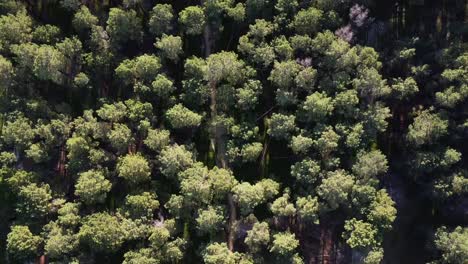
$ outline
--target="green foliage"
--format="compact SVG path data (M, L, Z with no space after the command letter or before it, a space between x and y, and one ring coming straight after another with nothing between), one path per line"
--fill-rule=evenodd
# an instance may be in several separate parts
M129 41L140 42L143 34L142 30L142 26L141 19L137 15L137 13L133 10L124 10L117 8L111 8L109 12L109 16L107 22L106 31L108 32L111 43L115 48L120 48L124 45Z
M39 254L39 247L42 241L40 237L32 234L28 226L13 225L11 230L7 237L7 250L10 255L15 259L22 261L27 261L31 259Z
M110 132L108 136L111 144L114 148L121 152L122 152L126 151L129 144L133 141L132 136L132 131L124 124L115 123L113 128Z
M273 235L273 240L272 245L270 249L270 252L284 256L288 255L292 255L295 249L299 246L299 242L296 238L294 234L287 232L284 232Z
M202 33L204 28L205 22L205 15L203 9L198 6L188 6L179 13L179 23L184 27L186 34L191 35L198 35Z
M162 174L168 177L172 177L172 178L176 177L178 173L185 170L192 166L194 162L193 158L193 154L184 147L186 146L172 145L173 146L168 146L163 149L159 157L159 162L162 164L160 169Z
M133 219L152 220L154 211L159 207L159 202L156 200L156 196L153 194L148 192L144 192L137 195L127 195L124 205L124 215Z
M36 42L44 44L53 44L57 42L59 38L60 34L60 28L57 27L52 25L46 24L47 25L42 25L35 28L35 29L32 33L33 40Z
M198 215L196 219L197 225L199 232L203 233L214 234L218 231L219 231L223 224L224 220L223 211L218 208L213 208L211 206L204 210L199 210Z
M323 179L321 184L318 188L317 192L320 197L325 200L330 210L334 210L340 206L345 206L349 205L349 195L355 182L354 181L353 177L343 170L339 170L328 173L327 178Z
M84 5L82 5L79 10L75 13L72 23L75 30L79 32L85 32L90 31L93 26L97 25L99 21L97 17L92 14L88 8Z
M360 179L366 182L370 179L372 179L377 176L387 172L388 167L388 163L385 156L378 150L374 150L367 153L362 153L358 156L358 160L353 166L353 171L356 176Z
M316 182L318 180L320 171L321 171L320 165L315 161L308 158L305 158L304 160L297 162L291 166L291 176L293 176L298 182L307 186L312 184Z
M369 248L377 244L376 237L377 231L375 227L368 223L367 223L354 218L350 220L346 220L344 227L345 231L343 234L343 238L345 238L348 245L352 248Z
M279 184L271 179L265 179L253 185L247 182L241 183L233 187L232 191L234 194L234 200L239 204L241 212L244 215L251 213L254 208L260 204L266 201L271 199L278 194L279 190Z
M181 191L187 199L189 203L209 204L213 201L224 199L226 196L237 183L231 171L214 167L211 171L204 167L200 165L202 164L198 163L193 166L193 167L186 170L179 174Z
M161 38L156 40L158 41L155 43L155 47L160 50L161 54L161 56L165 58L174 62L176 62L179 60L179 56L183 53L182 45L182 41L181 37L177 36L167 35L163 34Z
M72 227L77 226L80 222L79 208L78 204L74 203L65 203L58 211L58 223L62 226L68 226Z
M270 241L270 230L267 222L258 222L253 225L253 226L251 230L247 231L247 235L244 242L249 248L252 252L258 252L264 247L268 245Z
M164 75L162 74L158 74L152 83L152 91L159 97L163 99L167 98L175 91L175 87L173 85L174 83Z
M174 18L173 9L170 4L156 4L153 8L150 14L150 18L148 22L148 26L151 33L157 36L167 33L173 28L173 22Z
M283 139L288 139L292 133L296 130L295 120L295 116L291 115L286 115L274 113L271 117L269 121L269 123L268 134L274 138Z
M144 140L144 144L150 149L154 151L160 151L165 147L169 145L170 141L170 132L167 130L153 129L149 129L148 132L146 139Z
M296 211L296 209L293 204L288 201L290 197L288 193L284 193L282 197L277 198L272 204L270 210L271 208L272 213L277 216L282 216L289 217L295 215Z
M395 220L397 211L395 207L395 203L387 193L384 189L377 192L375 199L370 206L370 211L368 217L369 221L375 225L384 229L391 229L392 224Z
M111 253L117 251L121 246L124 241L124 231L121 225L116 217L111 215L107 213L96 213L86 217L83 221L83 224L80 228L78 235L80 242L86 244L92 251L99 252Z
M425 110L418 112L413 122L409 127L409 130L407 135L408 141L416 145L416 146L431 143L447 133L448 121L444 119L437 113L433 113L429 110Z
M468 230L466 227L462 227L458 226L452 232L448 231L446 227L442 227L437 230L436 234L435 243L437 248L442 251L442 259L444 263L463 263L468 257Z
M299 11L295 17L291 25L295 30L299 34L305 34L312 35L316 33L320 28L323 18L323 11L319 9L313 7L303 10Z
M147 248L143 248L138 250L132 251L130 251L124 254L124 259L123 263L126 264L149 264L158 263L158 260L152 256L152 250Z
M27 219L30 218L40 218L45 216L49 213L51 204L52 196L50 186L46 184L40 185L34 184L36 183L32 183L20 188L18 195L18 202L16 210L22 217Z
M313 145L314 142L312 138L307 137L300 135L298 136L293 136L291 142L291 148L295 154L307 154L307 153Z
M159 58L153 55L149 55L145 54L137 57L131 60L124 60L115 70L116 75L126 84L131 84L135 85L140 82L144 84L149 83L153 80L161 68L161 64Z
M204 254L203 252L203 257L204 263L209 264L233 264L237 262L237 255L231 252L227 247L225 243L212 243L206 247Z
M325 93L314 92L314 93L308 96L307 97L302 107L308 120L311 121L319 122L321 121L331 114L334 108L332 98L327 97Z
M166 112L166 117L168 121L172 128L178 129L185 128L192 128L197 127L201 124L202 116L192 111L181 104L177 104L171 108Z
M365 258L364 261L365 264L380 264L384 257L384 254L383 249L379 248L380 249L374 249L369 252Z
M26 10L19 10L16 14L12 14L4 15L0 16L0 51L7 51L15 44L19 44L27 42L31 40L32 24L33 22L31 18L27 13Z
M75 194L84 202L88 204L101 203L106 199L107 194L111 189L112 185L109 180L106 179L103 172L98 170L90 170L80 174L75 187Z
M131 0L113 1L50 0L34 1L3 0L0 4L0 194L3 244L2 261L8 263L28 263L48 258L51 263L121 262L126 263L214 263L218 264L289 263L300 264L310 262L312 256L326 262L330 235L344 230L342 237L333 236L333 244L350 246L352 255L333 248L340 262L380 263L401 261L398 244L425 248L423 257L417 249L412 262L464 263L466 257L466 228L441 229L431 238L426 230L436 219L439 225L458 223L468 189L466 153L468 80L468 60L462 1L398 2L399 9L381 1L205 0L200 2ZM429 12L419 19L410 19L412 14L425 10L443 10L442 16L437 12ZM316 257L309 254L319 240L326 244ZM402 221L395 222L398 208L404 208ZM411 236L402 235L409 225L416 226ZM421 224L421 212L427 223ZM392 254L384 254L383 245Z
M319 206L318 197L313 197L309 195L309 196L305 197L301 197L297 198L296 203L297 212L298 214L302 219L310 221L318 225L319 219L318 220Z
M128 154L120 160L117 168L119 177L123 178L131 184L138 184L149 180L151 175L151 169L148 162L142 155L138 154Z
M30 120L24 117L20 117L12 121L7 121L3 129L2 138L3 136L3 141L7 144L13 145L20 150L24 149L30 145L35 135L34 130L32 129Z
M61 259L66 258L67 255L71 255L73 252L77 250L79 244L78 237L69 230L64 230L54 222L51 222L44 227L46 235L44 249L48 256L52 259Z

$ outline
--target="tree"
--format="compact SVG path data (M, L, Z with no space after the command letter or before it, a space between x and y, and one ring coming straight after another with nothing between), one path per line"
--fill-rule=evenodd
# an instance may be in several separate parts
M11 176L11 177L6 180L10 188L14 191L20 193L18 192L22 189L21 188L33 183L37 182L37 176L33 173L23 170L16 170Z
M265 179L258 182L254 185L249 184L251 183L245 182L241 183L233 187L232 191L234 194L234 200L239 204L241 212L244 215L251 213L254 208L260 204L266 201L271 199L279 193L279 184L271 179Z
M62 226L69 227L73 227L77 226L80 222L81 218L79 214L79 206L77 203L73 203L67 202L59 209L58 210L58 223Z
M124 215L133 219L137 220L138 219L150 221L153 217L154 211L159 208L159 203L156 199L156 195L152 193L147 192L143 192L143 193L135 195L126 195L125 202L123 208Z
M318 180L320 175L319 174L321 170L319 163L311 159L307 158L304 159L304 160L297 162L291 166L291 176L292 176L297 180L299 184L307 186L311 186L313 184Z
M318 199L317 197L313 197L309 195L310 196L304 197L298 197L296 201L297 214L303 219L308 221L312 221L314 224L318 224L319 220L318 216L319 210L319 204Z
M365 258L364 261L365 264L380 264L384 257L384 254L383 249L379 248L378 249L374 249L370 251L369 252Z
M151 176L151 169L148 162L142 155L138 154L128 154L120 159L117 168L119 177L123 178L131 184L138 184L149 180Z
M197 225L199 232L203 234L207 233L211 235L213 235L218 231L220 230L223 224L224 220L224 215L223 211L219 208L215 208L211 206L210 205L207 209L203 210L200 209L198 212L198 216L196 219Z
M152 83L152 90L154 94L160 98L161 103L165 100L167 100L171 94L175 91L175 89L173 81L168 78L164 75L162 74L158 74Z
M270 252L283 256L288 256L293 254L295 250L299 245L299 241L296 239L295 234L294 234L287 232L284 232L273 235L273 240L272 245L270 249Z
M106 198L107 194L111 189L112 185L109 180L106 179L103 172L98 170L90 170L80 174L75 187L75 194L80 197L81 200L87 204L103 203Z
M134 91L141 93L148 92L152 89L150 87L151 83L159 72L161 67L161 63L158 57L151 55L144 54L135 58L131 60L128 59L123 61L115 70L117 77L121 79L125 85L133 85Z
M2 134L4 142L11 145L15 146L19 151L24 149L30 145L35 135L34 131L32 128L30 120L24 117L20 117L12 121L7 121L3 129L3 134Z
M338 149L340 137L334 130L332 127L329 126L324 128L324 129L321 133L319 138L315 141L315 146L318 151L321 155L324 160L327 161L327 160L330 156L330 154Z
M159 161L161 164L161 173L167 177L173 178L177 176L178 173L185 170L192 166L194 162L192 153L185 148L185 146L181 146L177 145L168 146L163 149L159 157Z
M160 50L161 56L167 59L176 63L178 62L180 56L183 52L182 45L182 41L181 37L178 36L168 35L163 34L161 38L157 40L156 44L155 42L155 47Z
M26 219L31 218L31 219L44 217L49 213L50 209L50 204L52 197L50 187L48 184L37 185L36 183L32 183L20 188L18 195L18 201L16 210L22 217Z
M199 163L196 163L193 167L179 173L181 193L184 194L190 203L198 202L200 204L209 204L215 200L221 200L226 198L226 196L237 183L231 171L215 167L211 170L203 166Z
M359 72L359 77L353 80L354 88L360 92L361 97L366 99L368 103L373 103L376 99L390 94L391 90L387 85L385 81L375 68L366 68Z
M153 255L152 249L146 248L140 248L142 249L129 251L124 254L124 259L123 263L126 264L149 264L158 263L159 260L153 257L154 253Z
M168 4L156 4L153 8L150 14L150 18L148 24L149 29L152 34L158 36L169 33L172 30L174 17L172 5Z
M244 241L251 251L255 253L261 251L262 248L267 246L269 244L270 240L270 230L267 222L258 222L253 225L253 226L251 230L247 231L247 235Z
M318 122L322 121L331 114L334 108L332 98L327 97L325 93L314 92L314 93L308 96L307 97L302 107L302 109L305 113L307 120Z
M349 195L355 182L354 181L353 177L343 170L339 170L328 173L327 178L323 179L321 184L318 188L317 192L320 197L325 200L330 210L335 210L341 205L347 206L349 202Z
M68 10L72 11L76 10L80 7L81 3L80 0L61 0L59 1L62 7Z
M295 154L307 154L307 153L313 145L314 142L312 138L307 137L305 136L300 135L296 136L293 136L291 142L291 148Z
M295 30L299 34L305 34L312 35L316 33L320 28L322 22L323 16L323 11L319 9L313 8L315 7L311 7L307 9L300 10L295 17L291 25Z
M412 77L409 77L403 80L400 78L395 80L395 82L391 87L392 91L398 99L403 100L407 100L412 96L418 92L419 92L419 89L417 83Z
M376 237L377 231L374 226L370 224L360 220L354 219L344 221L346 222L344 227L345 231L343 234L343 238L346 239L347 244L352 248L370 248L377 244Z
M10 255L15 259L19 261L27 261L39 255L39 247L42 241L40 237L32 234L28 226L15 225L11 227L11 230L7 237L7 250Z
M124 231L121 226L117 218L107 213L96 213L91 215L84 218L83 223L79 231L78 236L81 242L87 245L93 251L108 253L116 252L121 246L124 241Z
M387 230L391 229L393 223L396 217L397 211L395 207L395 203L387 193L385 189L377 191L375 199L370 206L370 211L368 217L369 221L375 225L382 228Z
M280 62L275 61L274 66L272 70L268 79L279 89L276 92L276 100L280 105L284 106L296 103L296 92L294 86L295 80L298 74L302 70L302 66L295 61L291 60L290 61Z
M14 44L18 44L25 43L31 40L32 25L32 21L31 17L27 14L26 10L22 9L15 14L11 14L5 15L0 16L0 51L8 51Z
M286 115L274 113L271 117L269 121L269 123L268 134L274 138L281 139L288 139L292 133L296 130L295 120L295 116L293 115Z
M84 5L82 5L79 10L75 13L72 23L75 30L81 33L88 32L92 29L92 27L98 24L98 18L92 14L88 8Z
M449 108L453 108L459 103L464 101L468 96L467 84L466 77L468 71L467 68L468 63L467 56L466 52L459 55L449 69L444 70L441 75L444 81L448 82L448 87L443 90L436 93L436 102L441 105Z
M110 39L112 45L116 48L120 48L129 41L140 42L143 34L142 29L142 24L140 19L137 14L134 10L124 10L117 8L111 8L109 12L109 17L107 21L106 31L108 32Z
M271 208L272 213L276 215L277 216L281 216L290 217L296 214L296 209L293 204L289 202L289 197L290 199L289 193L285 192L282 197L277 198L272 204L270 210Z
M69 230L63 230L56 222L51 222L44 227L46 235L44 249L47 255L52 259L60 260L64 259L78 249L78 237Z
M129 144L133 141L132 135L132 131L124 124L122 124L116 123L115 125L114 123L114 128L110 131L109 135L109 139L112 146L120 152L125 152L128 148Z
M114 123L122 121L125 117L127 113L127 106L122 102L116 102L118 103L110 104L104 104L101 108L96 111L97 115L102 119Z
M181 104L177 104L166 112L166 117L171 126L176 129L185 128L190 128L197 127L201 124L202 116L192 111L185 107Z
M234 253L230 251L225 243L210 243L206 248L203 253L203 259L206 264L233 264L238 263L241 257L239 253Z
M468 257L468 243L467 245L468 237L468 228L457 226L453 231L449 231L445 226L439 228L436 233L435 244L438 249L442 251L442 259L444 263L463 263Z
M205 15L203 9L198 6L188 6L179 13L179 23L184 27L186 34L191 35L198 35L202 33L205 25Z
M7 98L6 97L8 93L10 87L12 83L12 80L14 75L14 71L12 63L7 59L4 57L0 55L0 100L2 101ZM3 126L3 117L2 115L1 126Z
M52 25L46 24L47 25L42 25L37 27L32 33L33 41L43 44L55 44L59 39L60 33L60 28L57 27Z
M169 145L170 141L170 133L168 130L154 129L149 129L148 132L146 139L144 141L145 145L150 149L154 151L160 151L164 148Z
M49 80L53 82L58 84L62 84L64 77L62 70L65 66L65 62L66 63L64 54L57 49L51 46L47 45L41 45L37 50L36 55L34 59L33 70L34 74L38 79L43 80Z
M442 118L439 114L435 113L431 113L431 109L428 109L417 112L413 122L409 127L407 138L409 142L414 144L417 146L434 142L436 140L447 133L448 121Z
M388 163L385 156L378 150L374 150L369 152L359 154L357 162L353 166L353 171L356 176L364 182L366 182L371 179L377 176L387 172L388 167Z

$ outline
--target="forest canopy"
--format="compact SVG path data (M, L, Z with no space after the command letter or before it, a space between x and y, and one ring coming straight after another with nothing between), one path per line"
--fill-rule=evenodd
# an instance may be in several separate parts
M404 263L465 264L468 258L468 4L462 0L441 1L431 0L211 0L187 1L125 0L4 0L0 2L0 254L0 263L118 263L133 264L192 263L223 264Z

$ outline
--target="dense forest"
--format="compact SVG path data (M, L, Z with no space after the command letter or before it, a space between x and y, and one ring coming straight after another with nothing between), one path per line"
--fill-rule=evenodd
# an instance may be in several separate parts
M138 264L191 263L224 264L371 264L468 263L468 43L468 1L462 0L241 0L158 1L151 0L0 0L0 263L115 263Z

